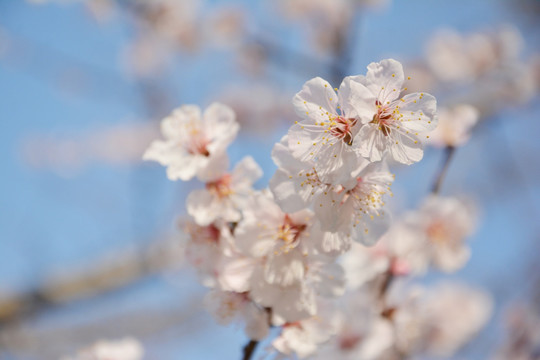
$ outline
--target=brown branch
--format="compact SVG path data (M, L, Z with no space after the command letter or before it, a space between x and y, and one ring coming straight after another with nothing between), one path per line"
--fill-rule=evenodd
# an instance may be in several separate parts
M90 267L73 271L65 272L59 277L53 277L45 281L35 289L26 292L0 297L0 328L12 322L77 300L94 297L135 283L147 277L171 266L171 257L167 254L170 250L171 244L165 241L156 244L155 252L148 249L140 249L134 252L119 254L106 261L99 261Z
M455 152L456 148L452 146L447 146L444 151L443 161L439 171L436 175L431 191L434 194L439 194L440 190L448 169L451 161Z
M243 360L250 360L255 352L257 346L259 342L260 341L255 340L251 340L244 346L243 351Z

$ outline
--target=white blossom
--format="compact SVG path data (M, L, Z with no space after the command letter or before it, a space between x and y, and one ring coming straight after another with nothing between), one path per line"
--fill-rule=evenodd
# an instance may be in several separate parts
M194 217L196 223L202 226L209 224L219 219L229 222L237 222L242 218L241 210L248 200L249 196L253 191L252 187L256 180L262 176L262 171L255 161L251 157L247 156L238 163L231 173L222 173L218 178L206 183L205 189L195 190L190 193L186 201L187 210L190 215Z
M471 235L474 230L476 221L474 211L470 205L456 198L437 196L433 195L426 199L418 211L413 211L406 214L401 222L397 223L386 235L394 253L406 262L412 272L417 273L424 273L430 265L446 272L453 272L463 267L470 257L470 250L466 243L467 238Z
M384 162L370 164L362 169L359 174L345 185L330 190L319 197L320 204L314 204L314 210L323 230L334 233L338 236L351 238L365 245L373 245L386 230L389 224L389 216L383 209L384 204L383 195L391 194L390 186L394 178L393 174L389 173Z
M405 90L404 86L405 78L402 65L397 61L390 58L377 63L370 63L366 76L360 75L354 77L350 80L362 86L361 90L355 87L356 95L362 98L353 100L362 104L363 109L359 114L362 125L354 139L353 145L360 154L371 161L380 161L387 153L395 160L404 164L411 164L422 159L423 155L422 144L420 134L434 129L437 125L436 110L436 100L432 95L425 93L411 93L400 98L400 93Z
M479 119L479 111L474 107L466 104L462 104L447 108L443 108L439 109L438 114L439 121L436 129L432 132L430 138L426 140L430 145L438 147L452 146L453 147L460 146L467 142L470 137L471 130L477 123Z
M234 322L238 323L245 324L245 331L247 336L251 339L258 340L262 340L268 335L269 327L269 317L265 310L258 307L251 301L247 293L243 293L229 292L217 290L212 290L206 296L204 300L205 306L218 322L223 325L227 325Z
M184 105L177 109L169 116L164 119L161 124L161 132L165 139L154 141L146 151L142 159L153 160L167 167L167 175L170 180L188 180L195 176L204 181L211 180L216 174L214 167L226 166L226 161L223 160L226 148L235 137L239 128L235 120L235 113L228 107L218 103L213 103L201 114L200 107L193 105Z
M403 353L411 355L424 355L444 357L448 358L473 338L486 323L489 318L493 306L491 298L483 291L459 284L451 283L441 283L431 288L425 289L421 287L395 288L391 298L392 317L396 331L398 348Z
M293 157L304 162L312 162L319 178L326 183L338 184L348 181L362 164L362 160L355 151L354 139L360 126L358 118L363 117L368 117L371 109L364 99L368 96L368 90L347 76L343 81L337 94L328 82L320 78L315 78L305 83L302 90L293 97L293 103L296 112L302 119L290 128L288 135L288 147Z

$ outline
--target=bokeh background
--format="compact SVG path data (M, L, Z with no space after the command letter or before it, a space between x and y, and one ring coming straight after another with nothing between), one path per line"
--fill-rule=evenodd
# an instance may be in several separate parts
M159 137L158 122L178 105L191 103L206 106L215 100L234 106L243 130L229 151L232 163L249 154L263 167L265 176L256 186L263 189L275 169L270 157L271 149L295 119L290 100L306 80L319 75L337 85L344 75L363 74L368 63L390 57L400 60L421 89L436 94L440 104L466 102L479 106L483 116L469 143L456 151L441 193L474 198L480 213L479 227L471 243L473 255L467 267L453 275L432 274L422 281L430 282L442 277L459 279L491 292L497 305L491 321L477 339L458 354L458 359L489 359L509 337L506 327L510 313L522 307L540 310L540 203L540 100L540 1L532 0L259 1L135 0L36 1L1 0L0 9L0 359L57 359L99 339L132 336L143 342L148 359L237 359L246 339L240 328L218 326L200 305L205 290L182 260L182 237L175 224L184 213L185 194L199 185L195 182L170 182L159 164L142 162L141 155L152 139ZM444 150L429 148L422 163L398 168L391 207L399 213L418 204L428 194ZM486 48L486 39L499 38L509 59ZM454 49L441 39L453 38ZM472 57L479 65L471 71Z

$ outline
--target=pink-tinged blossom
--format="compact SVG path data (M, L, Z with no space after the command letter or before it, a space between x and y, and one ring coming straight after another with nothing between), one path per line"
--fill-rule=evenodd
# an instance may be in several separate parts
M470 257L470 250L466 243L467 239L475 230L476 216L471 205L456 198L435 196L433 195L426 199L419 210L410 212L385 235L387 238L394 253L407 263L412 273L424 273L430 265L446 272L453 272L463 267Z
M266 278L263 266L256 268L251 279L251 289L250 294L255 301L262 306L272 308L272 324L278 325L302 320L317 314L317 295L329 298L343 295L345 287L343 269L330 258L320 255L307 256L303 257L304 277L300 280L286 286L276 283L269 283Z
M202 226L207 225L218 219L229 222L237 222L242 218L241 209L244 207L253 191L252 187L256 180L262 176L262 171L255 161L251 157L247 156L238 163L231 173L223 173L218 177L211 181L206 183L205 189L195 190L190 193L186 201L187 210L190 215L194 217L196 223Z
M472 340L475 335L479 332L489 319L493 306L492 298L484 292L464 285L452 283L441 283L431 288L425 289L421 287L395 287L389 297L389 305L392 310L392 319L395 327L397 339L396 345L400 352L412 356L435 356L449 358L458 350Z
M201 114L200 107L193 105L184 105L177 109L169 116L164 119L161 124L161 130L164 140L157 140L152 143L143 156L143 160L154 160L167 167L167 175L170 180L188 180L196 176L205 181L211 180L216 174L210 170L227 162L222 161L227 147L235 137L238 131L239 127L235 120L235 113L228 107L218 103L213 103Z
M226 225L222 225L218 223L214 223L204 226L200 226L191 221L186 221L182 227L188 236L185 242L185 253L187 261L196 269L202 284L206 286L212 287L216 285L217 267L220 263L222 257L232 254L234 250L229 229Z
M321 302L319 305L319 310L317 315L300 321L285 323L282 327L281 333L272 343L273 348L277 350L280 354L280 359L303 359L314 355L322 344L329 340L336 332L339 325L337 321L335 310L328 304Z
M358 243L353 243L350 251L343 255L341 263L344 269L347 283L347 288L352 289L357 289L366 283L375 279L379 276L385 273L391 268L392 261L386 245L381 241L372 247L366 247Z
M239 293L216 290L212 290L206 296L204 300L204 304L207 310L211 313L218 323L223 325L227 325L232 323L245 324L245 331L247 336L251 339L258 340L262 340L268 335L269 327L269 316L265 310L257 306L252 302L247 293Z
M322 230L342 236L348 237L365 245L373 245L385 232L389 224L389 216L384 210L384 194L391 194L390 187L391 183L394 179L394 175L389 173L384 162L370 164L362 169L358 175L346 184L326 193L319 197L320 203L314 205L314 210L321 225Z
M359 118L369 117L371 109L365 99L369 97L369 90L347 77L343 81L337 94L328 82L320 78L315 78L306 82L303 89L292 98L296 113L303 119L290 128L288 135L288 147L293 157L304 162L312 162L319 178L326 183L338 184L348 181L362 164L362 160L355 151L356 144L354 140L360 126Z
M395 337L393 328L390 321L386 318L382 317L375 304L372 297L364 291L359 293L349 293L343 300L339 307L340 312L335 315L337 326L336 336L331 339L327 344L323 345L315 357L318 360L331 359L354 360L375 360L380 359L382 354L386 351L393 345Z
M327 193L333 186L330 184L322 182L312 161L301 161L295 158L288 149L288 137L284 136L279 143L276 143L272 151L272 157L278 168L269 183L269 187L273 194L276 202L284 212L296 212L311 206L312 203L317 202L317 198L322 194Z
M370 63L366 76L360 75L352 77L351 81L361 85L361 91L355 86L356 95L362 98L353 100L364 107L363 111L359 113L359 121L363 124L354 138L353 147L363 156L373 162L382 160L386 154L398 162L408 165L421 160L423 156L422 143L421 139L430 135L419 135L433 130L437 126L436 109L436 100L432 95L425 93L413 93L400 97L401 91L407 91L404 87L405 77L401 63L390 58L377 63Z
M130 338L124 338L124 339L113 341L100 341L89 347L78 352L77 355L70 357L64 357L60 360L142 360L144 352L142 345L137 340Z
M437 128L431 133L430 137L426 142L430 145L437 147L453 146L452 147L460 146L466 143L470 137L472 130L479 120L479 111L473 106L463 104L448 108L441 108L438 112L438 116L439 120Z
M244 210L244 217L235 230L235 239L237 247L244 253L250 256L258 258L265 257L264 272L264 278L268 283L288 286L303 279L306 271L304 261L306 256L313 254L322 234L313 228L313 213L308 209L291 214L283 213L267 191L256 195Z

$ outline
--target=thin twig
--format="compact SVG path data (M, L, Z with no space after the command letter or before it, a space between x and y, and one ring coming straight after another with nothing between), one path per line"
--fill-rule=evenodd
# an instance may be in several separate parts
M451 161L455 152L455 147L451 146L447 146L445 149L442 164L439 171L436 176L432 188L431 192L434 194L438 194L442 185Z
M244 346L243 351L243 360L250 360L252 357L259 342L260 341L254 340L250 340L249 343Z

